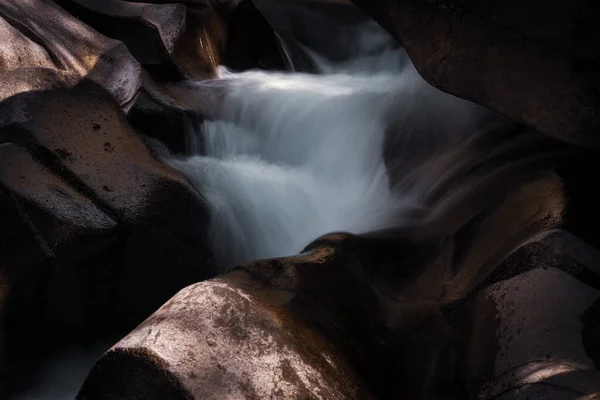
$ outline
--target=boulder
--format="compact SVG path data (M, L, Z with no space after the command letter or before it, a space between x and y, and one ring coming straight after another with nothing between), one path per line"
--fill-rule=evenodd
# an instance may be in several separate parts
M57 68L90 79L105 88L117 101L120 106L126 108L136 94L141 83L141 67L128 51L123 43L105 37L59 7L53 1L29 0L18 1L2 0L0 4L0 16L32 41L42 46ZM14 37L14 29L6 34ZM26 43L30 49L34 48L32 44Z
M566 231L549 231L525 243L501 264L486 286L470 300L470 333L464 335L467 343L462 362L462 376L469 392L477 399L553 399L582 398L600 392L600 372L598 368L598 307L600 295L600 253Z
M215 274L210 253L205 246L205 207L202 200L179 174L153 158L149 150L129 125L121 111L110 95L93 82L85 80L71 88L18 94L0 103L0 141L16 143L28 149L31 154L80 193L92 200L96 205L112 215L125 228L125 237L123 259L128 260L122 267L120 277L124 315L134 319L146 316L181 288ZM170 258L170 272L166 273L162 262ZM128 311L126 305L133 304L139 305Z
M88 376L77 399L124 398L165 399L282 398L366 399L381 396L392 396L400 389L391 368L385 373L385 366L393 365L393 351L389 344L385 328L378 319L376 302L359 267L353 259L325 245L313 251L293 257L260 261L241 266L218 278L191 286L183 290L100 358Z
M538 0L492 2L488 1L444 0L434 1L412 0L354 0L355 4L376 20L401 42L420 73L428 82L441 89L489 108L563 141L596 149L600 148L597 133L600 129L600 94L596 89L600 84L599 51L600 4L592 0L582 0L549 4Z
M4 18L0 18L0 36L2 39L0 46L0 74L4 74L5 72L19 68L35 67L48 68L56 68L56 67L50 56L43 47L34 42L11 25L4 19Z
M15 364L23 363L49 345L88 334L92 331L106 331L105 324L116 300L112 294L116 290L120 254L118 245L119 229L115 219L46 168L20 147L9 143L0 145L0 216L3 232L0 242L0 354L1 365L0 398L16 384L27 379L28 375L14 372Z
M225 26L219 14L211 10L200 13L190 10L181 4L152 4L138 3L120 0L109 0L100 2L93 0L60 0L59 4L76 17L108 37L123 42L135 58L153 75L161 80L194 79L213 78L220 62L221 46L226 41Z

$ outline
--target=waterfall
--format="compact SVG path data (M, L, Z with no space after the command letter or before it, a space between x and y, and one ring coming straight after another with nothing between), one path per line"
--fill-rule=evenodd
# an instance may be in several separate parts
M421 78L405 54L379 26L371 23L352 28L354 53L350 59L333 63L324 56L306 49L322 73L318 75L256 71L236 73L221 67L219 79L213 81L192 83L199 92L215 86L225 88L218 119L206 121L196 130L205 146L192 157L169 159L170 164L182 172L208 204L210 211L209 240L217 261L223 270L249 260L296 254L317 237L333 231L360 233L404 224L422 206L420 198L412 193L392 190L383 154L387 131L396 126L394 145L409 155L415 141L436 147L448 142L455 136L469 133L488 114L479 107L433 88ZM437 137L418 135L425 131L438 132Z

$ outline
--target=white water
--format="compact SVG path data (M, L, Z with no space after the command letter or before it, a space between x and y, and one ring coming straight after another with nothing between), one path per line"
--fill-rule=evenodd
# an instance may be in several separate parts
M471 131L482 111L476 106L438 91L423 81L402 51L394 49L388 36L371 25L361 28L356 43L357 54L354 59L340 65L327 64L321 56L312 54L324 74L272 73L257 71L233 73L222 67L220 80L196 84L199 92L206 86L223 85L226 89L220 121L206 121L199 131L205 136L204 154L170 162L184 173L210 207L209 237L218 263L223 270L245 261L295 254L319 236L334 231L360 233L405 223L411 209L419 206L419 195L414 193L391 193L382 154L385 131L393 123L399 130L400 146L415 140L414 135L425 128L443 132L438 138L429 136L425 140L437 140L434 147L444 143L450 134ZM377 54L372 52L374 46L380 50Z

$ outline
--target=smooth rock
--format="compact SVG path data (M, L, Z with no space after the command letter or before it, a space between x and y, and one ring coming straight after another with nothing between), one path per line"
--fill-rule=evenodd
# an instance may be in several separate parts
M489 108L563 141L596 149L600 148L597 133L600 129L600 56L599 49L600 5L592 0L582 0L549 4L539 0L491 2L445 0L435 1L409 0L354 0L353 2L370 15L402 43L421 75L436 87Z
M34 159L24 150L12 144L0 144L0 216L3 232L0 242L0 367L0 397L16 383L28 378L14 371L15 364L21 364L50 344L54 345L70 337L105 328L101 325L108 321L107 315L114 306L111 294L116 287L120 252L116 246L118 231L117 221ZM38 335L41 328L45 335Z
M108 210L123 225L131 239L135 245L125 247L124 259L136 260L125 264L121 273L123 296L145 305L142 309L138 308L132 320L145 317L181 288L214 275L210 253L205 246L205 207L203 201L180 175L155 159L140 138L128 124L119 107L105 91L92 82L84 81L69 89L58 89L41 92L30 92L11 97L0 104L0 141L11 141L25 147L55 173L104 210ZM172 259L168 274L162 262L166 258Z
M126 108L137 92L141 83L141 67L131 55L123 43L105 37L66 12L51 1L31 0L24 0L16 2L9 0L1 0L0 5L0 15L15 28L23 34L42 46L54 62L57 68L85 77L97 83L106 89L117 101L121 107Z
M93 0L62 0L58 2L71 13L106 36L123 42L135 58L153 75L162 80L185 79L204 79L214 77L216 68L220 64L221 43L225 41L225 27L219 14L212 11L198 13L188 10L183 4L152 4L136 3L120 0L108 0L100 2Z
M370 388L383 389L376 378L366 383L357 376L357 369L375 368L374 360L382 357L384 331L373 314L363 314L363 310L373 307L372 296L354 269L351 259L344 257L336 261L331 249L323 249L301 256L261 261L243 266L221 277L191 286L180 292L137 328L101 357L88 376L77 399L123 398L166 399L278 398L365 399L372 398ZM336 286L330 280L334 274L343 270L347 273ZM363 361L362 368L357 365L358 359ZM361 341L356 334L364 335ZM354 318L359 313L365 317Z
M514 252L498 269L492 280L473 298L471 314L473 322L467 351L464 356L464 378L468 389L480 399L496 398L511 399L543 399L568 398L565 393L576 394L580 396L591 395L600 391L600 372L594 367L598 359L597 338L590 341L597 326L597 317L585 316L592 311L600 296L600 253L567 232L550 231L533 239Z
M44 48L31 40L12 26L4 19L0 17L0 36L3 40L0 44L0 74L4 74L5 72L19 68L31 67L56 68L51 58Z

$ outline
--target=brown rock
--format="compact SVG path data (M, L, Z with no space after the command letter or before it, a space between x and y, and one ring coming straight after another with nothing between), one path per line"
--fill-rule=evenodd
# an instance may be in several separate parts
M261 284L244 273L237 272L229 276L194 285L183 290L135 330L110 350L99 360L86 380L78 399L120 398L139 399L224 399L303 398L344 399L371 398L342 356L315 330L299 321L286 308L286 303L293 302L294 293L273 288L261 288Z
M30 67L56 68L51 58L44 48L32 41L12 26L4 19L0 17L0 36L2 39L0 46L0 74L17 68Z
M214 275L209 251L205 247L205 210L203 202L179 174L169 169L151 156L150 152L129 125L118 106L105 91L92 82L84 81L69 89L58 89L41 92L30 92L11 97L0 104L0 140L15 142L28 148L32 154L73 187L103 209L108 210L124 225L128 232L124 246L124 267L119 277L122 290L121 297L124 305L121 311L133 319L146 316L181 288ZM167 259L171 264L169 272L163 269Z
M600 68L599 39L600 6L596 1L588 0L550 4L536 0L499 2L458 0L425 1L421 0L380 0L376 1L354 0L355 3L387 29L402 43L418 70L425 79L441 89L487 107L563 141L596 149L600 147L596 133L600 128Z
M124 44L105 37L70 15L51 1L27 0L16 2L8 0L2 0L0 4L0 15L15 28L35 42L41 44L58 68L87 78L99 84L111 93L121 107L127 107L137 92L141 82L141 68L128 51Z
M111 295L115 288L119 254L114 248L118 232L115 220L89 200L31 157L26 151L12 144L1 144L0 149L0 216L3 232L0 242L0 366L2 372L0 382L0 397L21 377L3 369L28 359L50 343L55 345L69 335L77 336L94 329L106 329L101 325L107 321L106 315L114 305ZM38 335L43 326L44 335ZM7 348L2 350L5 341Z
M116 222L91 201L80 194L37 162L24 150L12 144L2 144L0 148L0 184L3 190L3 202L13 205L3 209L3 221L15 218L21 221L11 229L3 223L3 228L14 233L2 241L2 275L3 295L13 282L22 278L30 273L32 267L39 265L37 258L54 258L70 251L73 243L83 238L104 235L116 229ZM23 229L26 237L15 234ZM25 257L31 258L32 262L27 262Z
M162 79L202 79L214 77L216 67L219 63L221 51L220 43L225 41L224 26L219 15L212 11L197 13L187 9L183 4L146 4L117 0L110 0L99 2L92 0L62 0L58 3L83 21L107 36L123 42L136 59L145 66L150 73Z
M589 395L600 391L600 373L595 369L588 345L581 337L585 326L580 318L590 309L600 296L600 270L598 266L600 255L597 251L566 232L552 231L525 244L516 251L499 267L493 283L484 289L475 297L472 314L474 322L470 339L470 350L464 355L468 363L465 371L465 378L470 391L482 399L494 398L519 399L525 398L546 399L563 398L566 392Z
M172 398L372 398L395 398L405 392L405 379L397 364L398 354L391 333L385 325L377 299L357 258L338 241L331 237L298 256L258 261L241 266L219 278L186 288L101 358L88 377L79 395L80 399L133 396L137 393L146 398L159 398L167 386L170 393L179 393ZM155 376L161 371L159 384L146 383L146 376Z

